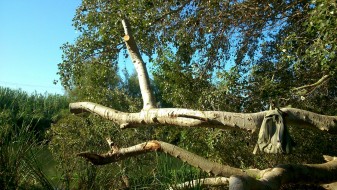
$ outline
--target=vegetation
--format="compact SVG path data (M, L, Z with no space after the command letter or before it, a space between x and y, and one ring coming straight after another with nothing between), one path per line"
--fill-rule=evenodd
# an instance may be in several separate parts
M63 86L70 90L77 87L74 82L81 73L81 68L86 67L86 61L92 57L101 64L101 68L118 69L117 58L122 53L126 58L130 57L135 64L139 79L141 93L135 94L143 97L143 111L132 115L132 119L122 119L127 116L96 104L84 103L71 104L71 110L75 113L79 111L89 111L111 120L125 128L134 127L143 124L150 124L149 129L137 128L137 132L142 131L146 140L151 139L164 140L224 164L242 168L261 168L272 167L280 163L323 163L322 154L336 155L331 147L336 137L314 129L313 132L298 126L300 122L294 122L289 128L296 142L303 142L297 148L295 154L282 156L270 155L262 155L252 156L251 153L256 141L256 136L243 132L214 129L180 129L156 128L154 131L152 126L162 122L167 124L182 125L178 120L156 117L154 109L152 117L158 118L156 122L141 120L143 112L155 107L152 96L147 89L146 71L139 69L143 63L142 57L147 57L152 64L152 72L154 87L152 92L162 107L179 107L203 110L222 110L236 112L257 112L266 110L270 105L290 110L294 107L324 114L337 115L334 108L336 93L335 84L336 80L334 58L334 35L329 32L335 25L334 2L309 1L265 2L251 0L242 2L236 1L225 2L221 1L159 1L153 2L143 1L111 3L105 2L83 1L74 18L74 26L82 34L74 44L66 44L62 47L64 52L63 62L58 65ZM133 143L138 134L126 129L130 133L129 137L119 133L112 135L115 144L122 146ZM131 110L121 109L117 106L110 106L111 102L103 105L122 111L134 112L138 108ZM119 142L120 136L127 137L127 141ZM113 103L119 103L121 99L114 99ZM311 55L316 50L317 59ZM90 159L91 154L81 154ZM146 165L137 160L136 165ZM308 154L309 146L314 151ZM318 64L316 60L326 60ZM114 89L124 89L120 85ZM77 101L87 101L85 98ZM289 111L290 116L294 112ZM237 123L237 127L243 127ZM323 27L312 27L319 25Z
M52 123L57 121L64 114L64 110L67 109L69 103L66 97L57 95L46 95L34 94L30 95L20 90L12 90L8 88L0 87L0 175L0 189L54 189L54 182L51 178L55 173L56 170L52 171L54 173L47 176L48 171L54 164L47 159L43 161L43 157L50 157L46 148L46 144L49 140L45 134L47 129L49 129Z
M1 138L0 189L36 188L87 189L114 189L123 188L140 189L144 188L161 189L191 180L212 177L207 173L160 152L141 155L102 166L95 166L76 156L80 152L103 152L118 145L116 153L126 147L153 139L178 146L214 162L244 170L272 168L280 164L324 163L322 155L336 156L336 146L337 136L318 129L335 129L335 125L325 122L324 126L317 126L315 122L308 128L293 122L289 127L290 133L297 145L291 155L252 154L257 138L257 132L251 133L243 129L239 121L233 130L226 128L199 128L171 127L168 118L165 124L159 127L160 120L144 127L144 123L131 123L133 128L114 115L111 122L104 119L104 113L114 113L118 110L127 113L136 113L143 108L143 112L155 107L175 107L202 110L252 113L264 111L271 105L292 114L291 109L297 108L325 115L337 115L336 32L336 2L331 0L271 1L213 1L151 1L145 0L112 2L107 0L95 1L83 0L76 12L73 25L81 33L74 44L66 43L62 46L63 54L59 69L60 80L67 92L67 96L31 94L0 87L0 132ZM144 93L142 78L147 71L143 73L136 69L135 73L121 72L118 63L120 55L141 65L143 58L149 62L150 78L144 80L152 90L150 94ZM87 114L88 110L99 115L95 110L91 110L83 104L71 104L73 113L80 111L80 115L71 115L67 109L69 102L95 102L98 108L102 105L116 109L114 111L104 108L103 118ZM40 166L40 155L46 153L54 159L52 164L53 175ZM106 137L113 140L112 145L106 143ZM129 54L136 43L135 54ZM125 33L127 26L129 22L130 33ZM284 186L290 190L294 186ZM126 129L119 129L120 124Z

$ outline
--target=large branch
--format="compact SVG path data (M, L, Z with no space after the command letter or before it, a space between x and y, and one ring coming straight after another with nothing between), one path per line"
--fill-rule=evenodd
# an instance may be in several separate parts
M182 160L183 161L208 173L218 176L230 177L229 182L230 189L249 190L261 190L265 189L274 190L279 189L282 185L287 184L305 183L306 184L322 184L331 183L337 181L337 157L324 156L328 163L320 164L289 164L276 166L276 167L263 170L253 169L245 169L245 170L224 165L210 161L202 157L183 149L165 142L157 141L151 141L129 147L119 149L116 147L112 147L112 151L105 154L97 154L85 152L77 154L85 158L94 164L99 165L115 162L131 157L150 152L157 151L164 152Z
M90 112L112 121L117 124L122 128L131 128L148 125L170 125L186 127L201 127L224 128L241 128L250 131L254 131L260 127L266 112L248 113L239 113L216 111L202 111L189 109L171 108L167 108L143 110L137 113L130 113L122 112L97 104L89 102L70 103L70 112L75 113ZM318 114L304 110L293 108L282 108L281 110L285 115L285 123L291 125L301 125L315 127L321 130L325 130L331 133L337 133L337 116L329 116Z
M331 158L327 160L326 158L327 162L322 164L289 164L281 165L271 168L265 170L261 170L259 175L260 179L256 180L254 177L248 176L231 176L229 180L230 190L278 190L282 185L287 184L308 184L323 185L329 183L333 183L337 181L337 157L324 156Z
M212 162L200 156L194 154L183 149L165 142L157 141L151 141L143 143L137 145L126 148L119 149L115 147L110 152L103 154L97 154L85 152L84 153L80 153L77 155L83 157L91 162L96 165L102 165L110 163L119 161L130 157L154 151L161 151L180 159L185 162L193 166L201 169L205 171L214 175L226 176L237 175L244 175L245 173L243 170L223 165L218 163Z
M146 66L141 56L141 55L134 38L132 34L131 27L127 19L126 18L122 20L122 22L125 34L124 39L127 49L131 58L133 64L138 75L139 84L142 96L143 102L143 109L145 110L149 109L157 107L156 106L155 99L151 90L149 77L147 71Z

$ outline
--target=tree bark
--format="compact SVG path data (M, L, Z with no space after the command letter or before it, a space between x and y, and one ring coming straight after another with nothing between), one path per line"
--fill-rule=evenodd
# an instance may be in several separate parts
M260 179L256 181L254 178L245 176L231 176L229 181L230 189L251 190L261 190L265 189L271 190L275 190L279 189L282 185L287 184L320 184L333 183L337 181L337 157L333 157L333 159L325 163L321 164L302 164L304 165L296 164L291 164L281 165L271 168L265 170L261 170L259 175Z
M138 75L139 84L142 96L143 102L143 109L145 110L149 109L157 107L156 106L155 99L151 90L149 77L148 74L145 64L142 58L139 50L132 34L131 27L127 19L125 17L122 21L123 28L125 33L124 40L125 43L133 64L135 68Z
M229 183L229 178L223 177L216 177L212 178L206 178L189 181L179 184L175 185L171 185L173 186L169 188L169 190L186 189L196 187L201 187L210 186L214 187L217 186L221 186L228 185Z
M157 151L161 151L175 157L180 159L185 162L191 165L216 176L218 175L223 176L240 175L244 175L245 173L243 170L236 168L209 161L209 160L178 147L165 142L157 141L153 140L148 142L143 143L133 146L126 148L122 148L117 151L115 150L107 152L109 153L101 154L90 153L86 152L80 153L77 155L83 157L95 165L103 165L122 160L131 157L150 152Z
M89 102L70 103L70 112L75 113L90 112L112 121L117 124L122 128L132 128L149 125L163 125L167 126L169 125L187 127L206 127L227 129L230 128L238 128L254 132L254 131L260 127L266 112L248 113L239 113L216 111L202 111L189 109L173 108L166 108L142 110L141 112L135 113L130 113L122 112L97 104ZM329 116L318 114L304 110L293 108L283 108L280 110L284 113L286 125L298 125L315 127L321 130L325 130L331 133L337 133L337 116Z

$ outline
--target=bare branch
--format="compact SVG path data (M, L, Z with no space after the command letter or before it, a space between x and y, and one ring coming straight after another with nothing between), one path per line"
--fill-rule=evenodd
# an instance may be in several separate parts
M217 176L218 175L223 176L240 175L244 175L245 173L243 170L224 165L217 163L212 162L202 157L197 155L178 147L165 142L157 141L153 140L133 146L126 148L121 148L116 151L110 151L107 153L99 155L99 154L85 152L83 153L79 153L78 156L84 157L95 165L103 165L122 160L131 157L146 153L155 151L159 151L164 152L182 160L195 167L202 169L202 170Z
M70 112L75 113L90 112L112 121L117 124L122 128L133 128L148 125L167 126L198 127L206 127L227 129L230 128L239 128L250 131L254 131L260 127L264 116L266 112L248 113L239 113L216 111L202 111L189 109L171 108L166 108L143 110L137 113L128 113L122 112L97 104L89 102L70 103ZM293 108L283 108L280 110L284 113L286 125L299 125L315 127L321 130L325 130L331 133L337 133L337 116L329 116L318 114L304 110Z
M156 107L155 100L150 86L150 82L146 66L141 56L141 55L134 38L132 34L131 27L127 19L125 17L122 21L123 26L125 34L124 39L128 52L131 58L133 64L137 72L138 76L139 83L143 101L143 109L145 110L149 109L154 108Z
M275 190L280 188L284 184L294 184L298 183L313 184L323 184L337 182L337 157L328 157L330 161L322 164L289 164L281 165L263 170L253 169L247 169L245 170L224 165L210 161L202 157L183 149L168 143L154 140L125 148L121 148L116 151L111 151L101 155L93 153L80 153L77 155L85 158L96 165L101 165L119 161L131 157L155 151L161 151L180 159L185 162L206 172L216 176L221 176L230 177L229 182L230 189L234 189L245 190L249 189L253 190L258 189L268 189Z
M329 162L330 161L334 161L332 160L337 159L337 157L333 157L328 155L323 155L325 161Z

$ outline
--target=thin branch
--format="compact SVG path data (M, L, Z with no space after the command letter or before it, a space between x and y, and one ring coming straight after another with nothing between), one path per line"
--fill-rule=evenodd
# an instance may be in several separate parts
M306 85L299 87L293 88L292 91L297 91L295 92L300 94L298 95L305 95L308 93L302 93L304 94L300 93L300 92L304 90L304 91L308 91L305 89L309 89L310 90L309 94L310 93L320 86L327 82L330 78L330 75L324 75L323 77L316 82L312 84Z

